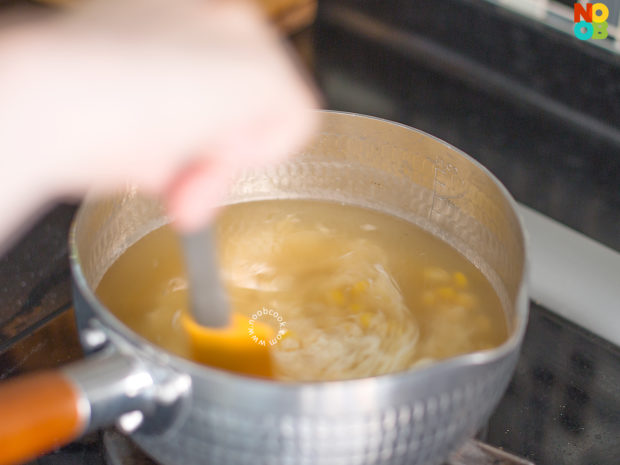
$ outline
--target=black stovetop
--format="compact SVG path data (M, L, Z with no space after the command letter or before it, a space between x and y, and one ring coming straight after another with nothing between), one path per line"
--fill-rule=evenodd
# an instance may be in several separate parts
M620 349L594 336L543 308L532 303L530 319L518 366L506 393L481 436L487 443L528 459L539 465L617 465L620 454L620 398L617 393L620 382ZM71 308L67 308L41 327L19 341L0 355L0 378L39 368L56 366L82 357ZM50 454L33 461L29 465L66 465L77 464L106 465L103 433L94 433ZM135 463L153 465L150 461L143 459ZM143 457L132 449L131 457Z
M620 130L620 109L605 102L620 102L620 61L617 57L585 46L531 21L477 0L322 0L316 25L297 39L311 56L319 84L331 108L375 115L421 128L465 150L491 169L518 200L620 251ZM533 303L530 320L517 370L507 392L483 433L487 441L543 465L616 465L620 456L620 349ZM26 371L63 364L82 356L72 317L66 237L75 206L61 204L49 213L0 262L0 380ZM104 464L104 454L100 434L92 434L32 463L49 465ZM587 82L594 82L602 96L594 98Z

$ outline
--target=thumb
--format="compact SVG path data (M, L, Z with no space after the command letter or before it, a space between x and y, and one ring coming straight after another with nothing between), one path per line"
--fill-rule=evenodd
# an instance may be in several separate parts
M173 225L179 232L188 233L195 231L214 219L220 202L224 197L233 174L233 170L228 164L216 159L203 159L193 163L184 170L173 182L165 192L164 199L168 211L172 219Z

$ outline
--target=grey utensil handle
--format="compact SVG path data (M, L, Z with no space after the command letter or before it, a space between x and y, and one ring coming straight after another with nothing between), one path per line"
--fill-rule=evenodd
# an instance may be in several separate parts
M220 276L215 244L215 235L212 227L208 226L195 233L182 235L182 241L189 283L189 293L191 310L194 318L200 325L211 327L223 327L229 324L230 316L229 302L227 294L223 286Z

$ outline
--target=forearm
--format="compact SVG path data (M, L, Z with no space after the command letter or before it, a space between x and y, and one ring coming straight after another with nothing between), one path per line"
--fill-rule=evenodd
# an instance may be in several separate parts
M0 185L0 255L4 252L18 234L42 207L50 193L45 173L49 173L49 161L38 156L35 152L41 149L35 127L37 118L32 112L35 105L27 92L28 86L27 80L32 79L28 71L29 50L35 37L34 28L17 28L6 27L0 37L0 167L2 174Z
M280 44L279 39L254 10L234 2L154 2L150 0L100 1L95 0L55 17L0 33L0 161L6 181L0 188L0 242L47 199L82 194L93 188L103 191L113 189L128 180L145 191L163 196L179 226L198 227L208 219L230 173L237 169L279 161L299 149L317 124L317 116L306 109L316 106L315 98Z

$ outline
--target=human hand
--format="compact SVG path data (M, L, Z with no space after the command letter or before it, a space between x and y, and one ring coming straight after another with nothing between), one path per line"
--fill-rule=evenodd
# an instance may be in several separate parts
M29 184L34 205L46 196L79 195L90 189L111 190L128 180L148 192L163 196L179 230L189 231L202 225L225 190L227 181L239 168L279 161L301 147L315 128L318 116L310 110L316 106L315 96L290 59L276 35L249 5L191 0L172 2L165 0L97 0L63 14L11 30L0 38L0 63L7 65L0 78L0 158L20 184Z

